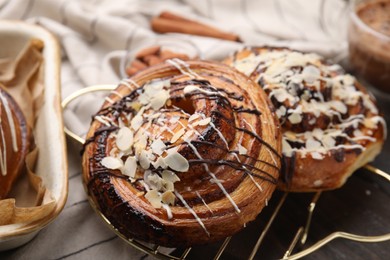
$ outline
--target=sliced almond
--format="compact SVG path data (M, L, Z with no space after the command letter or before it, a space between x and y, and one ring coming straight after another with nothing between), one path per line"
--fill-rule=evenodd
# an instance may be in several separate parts
M177 123L180 119L180 117L178 116L174 116L170 118L169 121L172 125L173 124Z
M163 181L163 187L162 187L164 191L174 191L174 183L169 181Z
M184 172L188 171L189 167L189 165L188 160L179 153L177 151L169 154L164 158L164 161L168 167L176 171L180 172Z
M343 102L336 100L335 100L330 103L330 105L331 107L342 114L344 114L348 112L348 108L347 107Z
M278 118L282 118L286 113L286 111L287 111L285 106L280 106L276 111L276 116L277 114Z
M154 110L158 110L165 105L166 101L170 98L169 90L165 90L163 89L156 93L155 92L155 96L150 99L151 106Z
M109 169L120 169L123 165L123 161L120 159L115 157L107 156L109 157L105 157L101 160L101 164L105 167Z
M301 114L297 113L292 113L289 117L288 115L288 120L293 124L297 124L301 122L302 121L302 117Z
M164 158L162 157L158 157L156 161L154 162L152 162L152 164L156 170L157 169L159 168L166 169L167 167L167 166L164 161Z
M211 120L211 118L209 117L195 122L191 125L195 126L199 125L202 126L210 124Z
M170 141L172 144L176 142L180 137L181 139L181 136L183 136L185 132L185 130L186 129L182 128L180 130L175 133L172 137Z
M116 136L116 144L118 148L122 151L126 152L127 151L132 147L133 143L133 132L127 127L124 127L120 128Z
M288 157L291 157L293 152L291 145L289 144L285 138L283 138L282 141L282 146L283 154Z
M336 140L332 137L328 135L327 135L323 137L322 142L325 148L331 148L335 146L336 142Z
M176 196L174 194L171 190L168 190L164 192L161 197L162 202L169 205L173 205L175 204L175 200Z
M180 178L173 172L168 170L164 170L161 174L161 175L163 179L163 180L172 182L173 183L178 182L176 181L180 181Z
M145 182L153 189L156 189L157 191L162 189L164 185L165 181L159 176L155 173L149 173L151 174L147 174L144 178Z
M201 115L197 113L195 114L193 114L189 117L188 122L194 121L195 120L201 117Z
M321 148L321 143L317 141L313 138L309 138L306 142L306 149L310 150L311 151Z
M164 142L160 139L156 139L158 140L154 140L150 147L152 148L153 153L158 154L156 155L161 155L166 148L166 146Z
M133 145L134 149L135 147L135 152L137 156L145 149L148 141L148 138L146 134L144 133L140 135L139 134L138 139L136 139Z
M142 116L137 114L131 121L131 127L136 131L142 126L143 122L143 118Z
M161 199L161 195L157 192L159 191L153 190L149 190L145 195L145 197L154 208L161 208L162 206Z
M191 139L189 138L194 135L195 131L194 133L194 130L188 130L182 137L182 139L186 141Z
M148 157L147 152L144 150L142 150L139 157L139 162L142 168L145 169L149 169L150 165L150 161Z
M134 178L136 173L137 167L137 161L135 157L133 156L129 156L126 160L123 168L122 171L123 174L128 176L132 178Z

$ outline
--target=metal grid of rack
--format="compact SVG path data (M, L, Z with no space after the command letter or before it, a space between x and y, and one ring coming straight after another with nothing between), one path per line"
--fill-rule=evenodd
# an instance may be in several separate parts
M298 228L293 238L285 252L281 254L280 258L286 260L298 259L308 255L318 250L323 246L337 238L341 238L364 243L381 242L390 240L390 233L374 236L363 236L355 234L338 231L332 233L303 250L297 250L297 247L302 247L306 243L309 233L311 224L313 220L313 215L318 201L322 193L318 192L310 194L311 198L307 207L307 215L303 225ZM191 254L194 249L190 247L182 249L170 250L156 245L152 245L133 239L128 239L124 237L113 227L112 227L107 219L94 207L97 212L118 236L137 249L155 257L159 259L185 259ZM251 260L255 258L271 227L275 219L279 214L289 194L288 192L284 192L278 197L272 212L265 224L259 230L258 237L247 258ZM232 237L228 237L221 242L214 252L209 252L208 259L220 259L230 244ZM390 175L387 173L370 165L364 167L369 171L384 178L390 182Z

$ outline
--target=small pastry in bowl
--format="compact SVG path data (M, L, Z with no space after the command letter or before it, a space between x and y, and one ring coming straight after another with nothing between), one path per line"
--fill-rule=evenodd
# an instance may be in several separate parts
M83 179L92 200L96 207L124 237L139 239L164 246L173 247L210 243L234 234L255 218L267 203L276 186L281 164L281 136L276 115L264 92L242 74L222 64L200 61L185 61L174 59L139 72L132 78L122 81L118 88L109 95L100 111L95 115L87 137L83 158Z
M15 181L22 171L24 166L25 157L29 151L30 143L30 130L26 123L24 115L12 97L0 86L0 199L5 199Z
M342 186L350 175L357 169L374 159L380 152L386 136L386 123L380 115L374 99L360 83L353 77L345 73L339 65L329 63L319 56L312 53L303 53L285 48L259 47L249 47L235 53L223 62L234 67L248 76L257 83L267 94L276 109L276 113L281 123L283 136L283 161L282 180L279 185L282 189L298 192L303 192L334 189Z

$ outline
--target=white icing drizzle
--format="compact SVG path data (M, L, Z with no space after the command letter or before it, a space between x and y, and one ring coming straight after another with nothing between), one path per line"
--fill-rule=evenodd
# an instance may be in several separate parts
M247 175L252 181L258 189L259 189L262 193L263 189L261 186L254 178L251 174L247 173ZM233 152L235 153L232 153L235 157L240 164L241 162L241 161L238 155L236 154L238 153ZM242 164L242 168L249 171L247 167L243 165Z
M111 99L108 97L106 97L105 100L111 104L112 104L116 103Z
M201 196L197 190L196 192L195 192L198 198L201 199L202 202L209 211L213 214L214 214L210 207L208 205Z
M105 116L101 115L97 115L96 117L95 115L95 119L101 123L107 126L116 125L113 120Z
M135 86L136 88L140 88L140 87L136 82L129 78L122 80L120 83L128 87L130 90L134 90L135 89L131 86Z
M241 211L223 186L220 180L216 177L214 173L210 171L208 165L205 163L202 164L206 171L212 178L212 179L217 185L221 190L233 206L237 213L240 213ZM197 157L202 160L203 160L202 156L200 155L195 146L193 146L191 142L189 140L185 140L185 141L194 152Z
M219 129L218 130L213 122L210 122L209 125L217 132L219 136L225 144L228 149L229 149L229 146L227 141Z
M192 75L194 76L192 77L199 78L200 78L200 76L192 70L190 68L189 64L180 59L176 58L173 58L173 60L182 66L185 67L189 74L190 73Z
M196 213L188 204L181 195L176 191L174 191L174 192L176 196L183 204L189 211L194 217L199 224L203 229L208 236L210 236L210 233L209 233L201 219L200 219Z
M266 149L270 156L273 161L274 165L277 166L278 166L276 159L274 157L273 152L270 151L268 147L266 147ZM248 125L250 129L253 133L257 133L254 127L244 119L243 118L243 122Z
M115 90L114 90L112 91L111 92L111 93L116 95L117 96L122 99L124 96L122 94Z
M0 165L1 171L3 176L6 176L7 172L7 160L6 145L6 141L4 136L4 132L2 126L2 124L0 124L0 129L2 141L3 146L1 150L0 148Z
M9 106L8 100L4 97L2 93L0 93L0 98L6 112L8 123L10 128L13 147L13 151L16 152L18 151L17 140L16 134L15 123L13 119L12 113Z
M194 85L188 85L183 89L183 93L186 94L190 93L191 92L197 91L203 93L207 95L215 95L216 93L221 95L221 93L216 91L211 91L203 89L198 86Z
M172 219L173 217L172 211L169 205L162 203L162 207L166 210L168 218L168 219Z
M184 62L181 63L177 62L182 60L175 58L174 59L170 59L166 60L166 62L178 69L181 73L190 77L191 78L196 78L199 76L195 73L190 69L188 64Z

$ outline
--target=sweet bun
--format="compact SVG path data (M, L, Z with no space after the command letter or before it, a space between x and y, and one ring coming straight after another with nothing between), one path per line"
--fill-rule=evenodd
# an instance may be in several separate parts
M89 131L83 155L83 179L93 203L111 224L125 237L139 239L164 246L175 247L210 243L234 234L255 218L267 203L276 186L281 165L281 135L277 118L270 103L265 94L256 84L240 73L225 65L201 61L185 61L174 59L137 73L133 78L122 81L118 88L109 95L100 111L95 115Z
M0 163L0 199L5 199L15 181L22 171L24 166L24 160L29 150L30 144L30 130L26 122L24 115L12 97L0 86Z
M303 53L285 48L259 47L249 47L235 53L223 62L244 73L257 83L267 94L276 109L276 113L281 123L283 136L283 168L279 185L281 189L298 192L303 192L334 189L342 186L350 175L357 169L374 159L380 152L386 136L386 123L379 113L374 99L360 83L352 76L348 74L338 65L327 62L317 54L309 53Z

